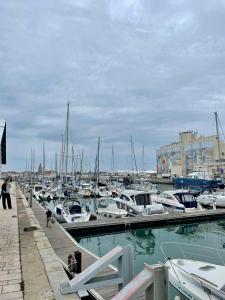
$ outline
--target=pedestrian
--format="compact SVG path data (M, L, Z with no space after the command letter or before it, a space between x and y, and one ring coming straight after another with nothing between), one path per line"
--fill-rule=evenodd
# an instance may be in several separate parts
M73 254L69 254L68 259L68 268L73 277L74 277L76 270L76 265L77 263L74 255Z
M11 187L9 182L10 180L10 178L6 178L3 183L1 189L2 191L1 192L3 208L6 209L8 205L8 209L12 209L11 198L10 193L10 189ZM7 201L7 206L6 204Z
M47 209L46 216L46 220L47 222L46 227L47 227L51 228L52 214L51 210Z

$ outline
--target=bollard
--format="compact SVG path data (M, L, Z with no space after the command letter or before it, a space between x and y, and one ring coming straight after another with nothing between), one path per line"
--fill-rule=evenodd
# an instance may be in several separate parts
M74 254L77 264L76 267L76 273L81 273L82 271L82 253L79 251L75 251Z
M31 208L32 206L32 199L33 195L32 194L32 188L30 191L30 195L29 202Z

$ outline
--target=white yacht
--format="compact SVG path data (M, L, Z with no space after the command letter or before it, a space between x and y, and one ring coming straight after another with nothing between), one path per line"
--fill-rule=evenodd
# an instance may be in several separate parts
M110 197L112 196L112 192L106 189L108 188L104 187L97 187L99 188L94 188L93 190L93 194L97 197Z
M216 249L204 246L200 246L191 244L185 244L172 242L168 242L162 244L161 249L163 253L168 260L165 264L168 268L168 275L169 281L180 293L186 297L185 299L198 300L204 300L208 299L215 300L225 300L225 251L221 249Z
M121 193L120 197L113 198L116 203L118 208L123 209L127 211L129 215L142 215L147 216L147 215L164 213L165 212L164 208L162 204L154 203L151 198L151 194L148 192L142 191L130 190L126 189Z
M46 190L48 189L44 186L39 184L35 184L32 192L33 198L34 198L38 201L40 202L43 201L51 201L53 199L53 195Z
M215 205L216 207L220 207L224 208L225 206L225 195L220 193L213 193L209 194L204 194L200 195L197 199L197 202L203 206L211 206Z
M91 196L92 185L88 183L84 183L82 184L81 185L81 186L78 192L78 195L82 196L83 198L87 198Z
M96 214L110 217L115 218L117 218L126 217L128 214L126 210L119 208L118 207L113 197L102 197L98 202L98 209L96 210Z
M197 197L199 193L195 192L192 192L188 190L184 190L180 189L181 190L168 190L161 193L160 195L156 196L152 196L153 200L157 203L159 203L163 205L166 209L166 210L171 211L183 212L195 209L197 208L196 196Z
M54 216L57 220L58 222L63 223L72 223L89 221L90 217L90 213L89 213L82 208L79 202L80 201L76 201L71 205L58 204L54 209Z
M225 299L225 266L218 265L204 262L186 259L174 259L169 261L165 265L168 267L169 281L179 292L189 299L204 300L209 299L214 300L218 300Z

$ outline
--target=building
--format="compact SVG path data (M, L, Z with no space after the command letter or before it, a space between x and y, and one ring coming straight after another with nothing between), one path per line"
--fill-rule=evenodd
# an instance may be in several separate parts
M189 172L193 170L200 169L207 171L216 175L223 173L223 170L225 170L225 145L222 141L218 141L217 136L213 135L205 137L200 135L196 132L190 131L185 132L181 132L179 135L179 141L168 145L163 146L158 149L156 153L157 167L157 174L169 174L177 176L186 176Z
M6 164L6 122L0 120L0 144L1 142L0 147L0 168L2 164Z

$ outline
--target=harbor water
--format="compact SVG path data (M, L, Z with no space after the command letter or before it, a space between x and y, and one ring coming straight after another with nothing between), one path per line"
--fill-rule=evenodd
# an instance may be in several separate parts
M217 261L211 260L215 250L207 249L207 247L210 247L223 250L225 247L225 220L219 220L219 221L196 223L176 226L171 226L160 228L146 228L106 234L102 233L95 236L74 236L74 239L83 247L100 257L102 256L118 245L123 246L130 244L134 249L134 273L136 274L144 269L144 263L150 264L163 263L167 262L164 254L172 253L172 258L184 258L185 254L183 250L181 254L180 248L182 247L187 250L188 256L185 258L201 260L201 259L196 252L196 246L203 246L205 249L206 257L203 261L218 263ZM174 300L178 294L182 300L188 299L182 295L171 285L169 287L169 299Z
M126 232L119 232L108 234L101 233L96 236L90 236L74 237L78 243L98 256L102 256L118 245L124 246L129 244L133 246L135 254L134 257L134 269L136 274L143 269L144 263L153 264L160 262L166 262L162 252L161 247L166 248L168 242L189 244L193 245L193 252L194 250L194 245L206 247L212 247L218 249L224 249L225 245L225 220L218 220L220 221L198 223L175 226L171 226L153 229L149 228L125 231ZM173 254L176 258L176 248L173 248ZM177 250L177 256L180 254Z

